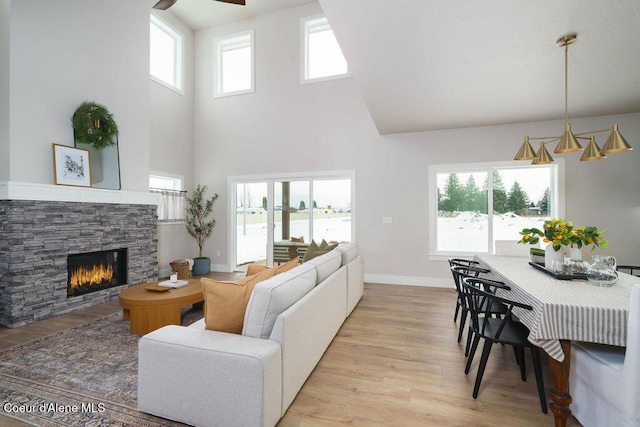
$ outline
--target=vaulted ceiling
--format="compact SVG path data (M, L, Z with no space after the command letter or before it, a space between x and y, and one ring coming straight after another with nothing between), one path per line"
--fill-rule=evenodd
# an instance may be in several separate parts
M617 0L613 2L598 0L538 0L532 3L513 0L318 0L334 31L365 102L380 133L385 134L558 119L564 118L565 98L564 49L556 46L556 40L569 33L577 33L577 42L569 47L568 90L569 117L640 112L640 0ZM288 7L307 2L302 0L247 0L247 8L262 7L268 2L274 7ZM177 13L188 7L221 7L212 0L180 0L174 7ZM195 28L210 25L200 22Z

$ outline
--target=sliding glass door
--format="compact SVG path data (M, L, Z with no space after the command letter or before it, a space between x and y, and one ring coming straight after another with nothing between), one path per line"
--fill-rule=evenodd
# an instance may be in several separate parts
M266 182L235 183L235 212L236 224L235 231L236 265L244 265L261 260L266 260L268 243L267 186Z
M333 174L330 173L306 176L277 176L260 179L252 177L230 177L230 186L234 202L232 219L234 218L232 241L234 252L232 264L236 270L244 270L247 264L256 263L271 265L283 262L296 256L303 258L306 249L311 242L348 242L354 240L355 230L352 221L352 195L355 182L353 171Z

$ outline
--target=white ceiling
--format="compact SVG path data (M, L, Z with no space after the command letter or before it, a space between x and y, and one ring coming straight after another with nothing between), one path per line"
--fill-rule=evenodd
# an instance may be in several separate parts
M214 0L178 0L169 10L173 13L191 28L197 30L209 27L239 20L248 19L261 15L315 1L316 0L246 0L246 6L237 5Z
M578 41L569 48L569 69L568 104L570 117L640 112L640 0L541 0L526 2L518 0L318 0L329 20L380 134L384 134L559 119L564 118L564 50L556 45L556 40L569 33L578 33ZM214 19L205 17L216 15L220 22L240 19L308 2L303 0L248 0L242 16L232 14L243 6L228 5L211 0L179 0L172 10L194 29L215 25Z

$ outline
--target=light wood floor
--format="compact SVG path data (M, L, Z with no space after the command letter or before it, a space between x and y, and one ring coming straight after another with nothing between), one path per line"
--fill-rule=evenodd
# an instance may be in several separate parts
M452 289L366 284L363 298L342 328L280 422L279 427L300 426L330 426L342 424L368 426L548 426L554 425L551 412L545 415L540 410L530 356L527 354L528 381L522 383L511 347L494 346L477 401L471 396L479 354L468 376L464 374L464 346L457 343L457 323L452 322L456 295ZM120 310L117 300L14 329L0 328L0 348L5 348L84 323ZM27 425L0 415L0 426L22 427ZM550 377L545 357L545 388L551 387ZM581 425L572 417L567 425L574 427ZM213 278L228 279L232 276L212 274Z

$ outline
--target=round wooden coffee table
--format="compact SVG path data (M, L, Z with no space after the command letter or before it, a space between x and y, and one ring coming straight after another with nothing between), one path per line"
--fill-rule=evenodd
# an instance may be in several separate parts
M137 334L146 334L163 326L172 324L181 325L181 307L202 303L204 299L201 281L197 279L188 279L189 285L178 289L170 289L164 292L157 292L146 290L147 286L158 285L159 281L140 284L123 290L119 294L119 302L123 310L123 320L130 320L130 332Z

